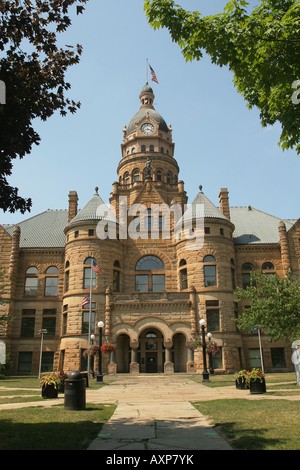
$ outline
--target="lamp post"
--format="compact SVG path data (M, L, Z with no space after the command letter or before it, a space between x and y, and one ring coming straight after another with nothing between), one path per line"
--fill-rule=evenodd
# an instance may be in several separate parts
M208 351L209 357L209 373L212 375L214 375L214 371L213 364L211 348L209 348L209 353ZM211 345L211 339L212 335L209 331L209 333L207 333L208 340L209 342L210 347Z
M102 329L104 325L105 324L101 321L98 322L99 334L99 357L98 372L96 378L96 384L101 384L103 383L102 364L102 355L101 351L102 341Z
M93 379L94 377L94 354L91 358L91 370L92 368L91 372ZM94 342L95 336L93 333L91 336L91 343L93 346Z
M40 380L41 374L42 357L43 343L43 335L46 334L47 334L48 330L46 329L40 329L39 332L40 336L41 334L41 339L40 354L39 369L39 373L38 377Z
M209 372L207 371L206 352L205 333L205 325L206 323L204 319L201 319L199 322L202 332L202 341L203 359L203 382L208 382L209 380Z

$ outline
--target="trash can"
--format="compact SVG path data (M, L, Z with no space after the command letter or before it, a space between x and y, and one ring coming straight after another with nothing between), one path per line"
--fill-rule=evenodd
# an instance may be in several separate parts
M86 379L82 377L81 373L78 371L72 371L68 376L65 382L64 407L65 409L74 410L81 410L85 409L86 405Z

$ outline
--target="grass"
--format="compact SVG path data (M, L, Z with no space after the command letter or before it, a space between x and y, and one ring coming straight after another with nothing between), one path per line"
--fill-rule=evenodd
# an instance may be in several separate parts
M91 405L87 403L85 410L76 411L72 410L65 410L63 405L57 405L46 408L42 406L5 410L1 410L0 427L0 450L81 450L86 449L92 440L96 438L102 427L103 423L107 422L117 408L113 405ZM21 403L37 401L45 401L41 396L41 391L38 378L29 376L23 377L5 377L0 380L0 404L11 403ZM98 389L103 386L96 385L95 380L89 380L89 390ZM111 383L104 378L104 384Z
M279 386L283 388L292 387L297 387L296 382L296 377L294 372L290 372L286 373L266 373L266 384L272 386L281 383L286 383L288 384ZM204 382L203 385L213 388L216 387L235 386L234 374L225 374L223 375L210 375L210 382ZM192 375L188 377L198 383L202 383L202 374L197 375ZM298 387L299 391L300 389L299 385Z
M65 410L63 406L53 406L50 408L39 407L18 409L14 410L1 410L0 431L0 450L82 450L86 449L92 440L96 438L102 427L103 423L109 420L115 409L114 405L87 405L85 410L76 411L70 410Z
M194 404L195 407L204 415L209 417L217 431L220 431L230 443L234 449L245 450L300 450L300 401L277 400L269 400L263 399L250 401L246 399L234 399L230 400L219 400Z

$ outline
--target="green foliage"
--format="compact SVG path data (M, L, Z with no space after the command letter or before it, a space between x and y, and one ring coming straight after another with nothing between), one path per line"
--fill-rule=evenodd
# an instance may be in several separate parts
M210 56L212 63L221 67L227 65L234 75L234 83L237 90L245 99L249 108L257 107L260 112L260 119L263 127L280 122L282 129L279 144L283 150L295 148L298 154L300 153L300 104L293 100L293 95L297 98L298 94L294 84L300 77L300 2L296 0L258 0L258 5L248 14L249 2L242 0L231 0L226 6L223 12L213 16L201 17L200 12L190 12L185 10L171 0L145 0L145 10L149 23L154 29L167 28L173 41L179 45L186 60L200 60L204 52Z
M299 282L292 278L291 274L281 279L277 274L270 276L260 273L251 273L251 285L244 290L240 288L236 289L235 294L238 302L245 301L250 305L237 320L237 324L240 329L250 329L251 332L258 326L266 332L270 336L273 341L285 339L291 342L300 338L300 289Z
M13 166L12 161L17 158L22 158L31 152L33 145L40 144L40 138L33 127L33 121L37 118L45 121L58 110L63 117L69 112L74 113L81 105L66 97L67 93L71 86L65 79L65 75L69 67L78 63L83 49L78 43L76 47L67 44L64 48L59 47L59 34L67 30L71 23L68 13L77 4L85 4L88 0L33 0L0 0L0 80L6 84L6 104L0 106L0 125L2 138L1 143L0 208L6 211L14 212L19 209L23 213L29 210L32 203L30 198L24 199L18 195L18 188L11 187L7 181L7 177L11 175Z

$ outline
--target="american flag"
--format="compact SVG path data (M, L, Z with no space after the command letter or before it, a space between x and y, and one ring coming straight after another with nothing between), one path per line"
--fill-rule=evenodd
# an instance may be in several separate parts
M102 270L101 269L97 264L95 260L93 260L92 265L92 267L93 271L97 273L98 274L102 274Z
M156 82L158 84L157 76L156 75L154 71L150 65L149 64L151 74L152 76L152 81Z
M90 303L90 296L86 296L82 301L82 307Z

